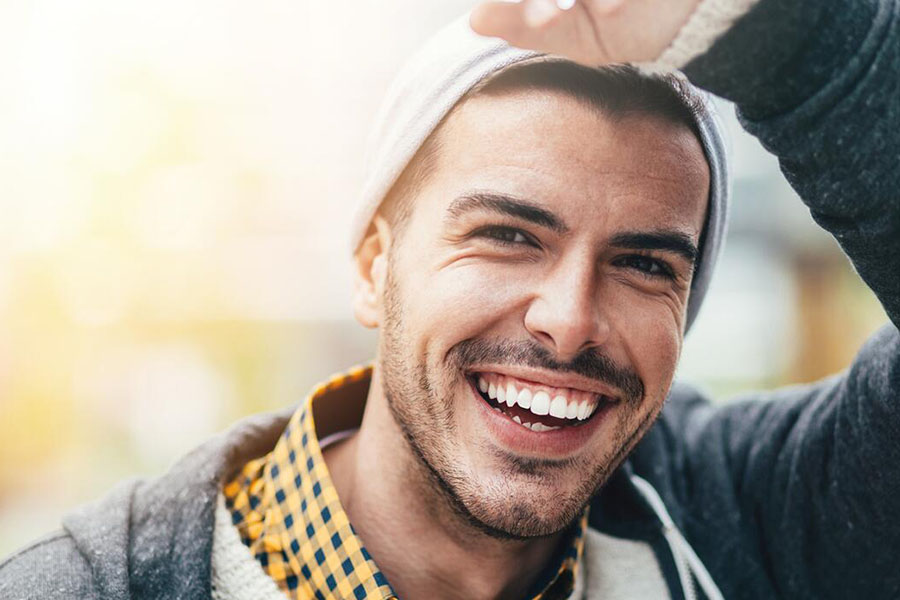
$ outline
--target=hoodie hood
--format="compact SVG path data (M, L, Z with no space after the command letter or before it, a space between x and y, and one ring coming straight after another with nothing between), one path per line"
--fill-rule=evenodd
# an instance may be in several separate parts
M122 483L101 500L79 508L63 520L63 526L81 554L90 564L95 586L103 599L154 598L205 599L210 597L211 570L210 563L217 499L223 482L248 461L270 451L296 408L292 408L277 413L258 415L245 420L213 438L184 457L162 477L146 481L133 480Z

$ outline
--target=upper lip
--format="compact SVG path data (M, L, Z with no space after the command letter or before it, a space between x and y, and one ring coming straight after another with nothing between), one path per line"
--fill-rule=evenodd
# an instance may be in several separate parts
M604 396L614 400L618 399L619 395L615 388L593 379L570 373L563 373L530 367L503 365L483 365L466 369L470 373L494 373L505 375L555 388L568 388Z

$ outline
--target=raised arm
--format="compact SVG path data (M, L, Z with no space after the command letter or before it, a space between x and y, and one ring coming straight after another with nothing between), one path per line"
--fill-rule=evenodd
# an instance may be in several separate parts
M875 292L895 325L900 324L900 4L895 0L762 0L708 51L690 62L684 70L695 83L737 103L743 126L779 158L783 173L809 207L815 220L836 238L870 288Z
M779 391L760 402L738 405L713 415L688 442L699 466L707 460L727 462L745 521L763 549L761 559L779 594L793 598L900 598L900 512L900 306L900 4L895 0L762 0L706 53L692 60L685 69L694 82L736 102L743 126L778 157L783 171L818 223L835 236L866 283L876 293L893 323L871 338L845 374L812 386ZM711 486L695 500L710 501L723 492Z

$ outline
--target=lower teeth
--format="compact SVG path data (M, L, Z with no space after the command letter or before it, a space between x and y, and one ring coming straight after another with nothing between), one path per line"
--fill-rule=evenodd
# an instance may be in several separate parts
M535 432L543 432L555 430L561 428L558 426L548 426L538 422L533 423L523 422L521 420L518 416L513 416L512 420L516 423ZM495 406L493 409L502 414L506 414Z
M522 426L529 428L534 431L539 432L543 432L555 430L561 427L555 426L547 426L540 423L532 423L534 424L523 423Z

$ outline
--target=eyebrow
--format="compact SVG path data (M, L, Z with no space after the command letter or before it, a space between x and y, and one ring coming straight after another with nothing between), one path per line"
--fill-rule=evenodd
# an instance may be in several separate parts
M662 250L677 254L693 265L696 261L700 251L689 235L679 231L659 230L646 232L625 232L614 235L609 242L610 246L621 248L640 250Z
M470 211L479 210L486 210L504 215L522 219L562 234L567 233L570 229L564 222L549 210L510 195L491 192L473 192L456 198L447 209L448 219L455 219ZM680 231L670 230L648 231L622 232L611 237L609 245L614 247L638 250L662 250L677 254L693 265L696 261L700 251L689 235Z
M470 211L477 210L485 210L521 219L562 234L569 232L569 228L558 216L546 209L529 202L508 195L491 192L475 192L456 198L447 209L448 219L455 219Z

